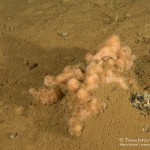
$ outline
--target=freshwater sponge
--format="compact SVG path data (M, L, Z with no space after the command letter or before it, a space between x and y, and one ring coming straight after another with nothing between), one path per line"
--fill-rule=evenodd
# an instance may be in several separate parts
M42 88L37 90L33 88L32 87L29 91L30 94L37 99L44 105L47 104L45 105L50 105L57 102L61 99L63 94L60 88Z
M59 74L55 77L49 75L44 78L44 83L45 87L37 90L32 87L29 91L33 97L40 101L40 103L48 105L53 105L51 104L56 103L61 100L63 95L67 98L68 102L67 105L70 112L71 116L68 120L68 132L72 135L79 137L82 133L84 122L85 120L94 116L105 110L107 106L105 102L101 98L93 96L92 91L100 87L101 83L106 84L115 83L119 85L123 90L128 90L131 82L129 78L124 76L124 73L132 68L135 57L132 53L130 48L127 46L122 46L119 37L114 35L108 39L103 45L104 46L99 47L98 52L94 55L90 53L86 54L85 58L87 65L81 69L78 65L70 66L66 66L61 74ZM64 94L62 87L68 90Z

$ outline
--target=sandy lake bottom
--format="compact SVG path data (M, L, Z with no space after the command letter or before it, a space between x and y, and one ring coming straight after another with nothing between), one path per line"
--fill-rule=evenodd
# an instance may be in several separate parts
M134 67L128 74L137 81L139 91L150 90L150 0L69 0L12 0L0 0L0 150L111 150L130 149L135 150L146 149L150 149L150 131L143 131L144 126L150 128L150 116L141 114L140 111L133 107L130 101L131 91L123 90L117 86L112 84L99 89L97 93L107 104L107 108L104 112L94 117L87 120L84 125L84 129L82 135L78 138L70 136L67 132L67 122L68 112L65 98L58 103L48 106L39 104L29 93L29 88L34 87L43 87L43 79L47 74L56 75L60 73L66 65L74 65L80 63L84 63L84 57L87 52L96 53L97 47L103 43L107 38L114 34L118 35L123 43L131 48L133 53L137 58L135 62ZM141 140L146 138L147 141ZM149 144L145 146L141 144Z

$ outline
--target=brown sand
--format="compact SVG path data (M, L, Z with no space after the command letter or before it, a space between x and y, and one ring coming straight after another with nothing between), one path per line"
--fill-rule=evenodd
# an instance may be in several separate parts
M97 46L105 41L105 39L114 34L119 35L122 41L131 48L133 52L137 57L134 70L129 75L138 81L140 92L144 89L149 90L150 88L150 5L150 0L113 0L50 0L26 0L22 1L18 0L0 0L0 150L83 150L108 150L112 149L116 150L121 149L150 149L150 146L129 146L121 147L119 139L124 138L134 139L150 139L150 132L143 132L143 126L150 126L150 120L149 116L141 115L139 111L133 108L129 100L130 95L130 91L125 91L113 84L104 87L96 91L96 94L101 96L108 106L105 112L97 116L86 121L82 136L78 138L71 137L67 132L67 125L66 120L68 117L68 108L66 108L66 99L64 98L60 103L49 106L43 106L37 103L28 93L29 88L33 87L42 86L44 76L48 74L56 75L60 73L66 65L72 65L80 63L84 63L84 57L87 52L95 53ZM69 36L63 37L62 32L67 32Z

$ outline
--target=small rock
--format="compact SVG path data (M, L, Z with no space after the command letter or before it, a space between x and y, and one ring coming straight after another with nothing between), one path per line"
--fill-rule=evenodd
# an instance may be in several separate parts
M33 63L29 65L29 70L31 70L37 67L39 65L37 63Z
M142 131L146 133L149 132L149 126L144 126L142 130L144 130Z
M38 65L38 63L33 63L28 61L30 60L25 59L23 62L29 69L30 70L31 70L37 67Z
M14 133L13 133L8 137L11 139L15 139L13 138L17 137L18 133L16 132Z
M61 36L65 39L67 38L68 34L67 32L59 32L58 34Z
M63 37L67 37L68 35L69 34L65 32L63 33L62 34Z

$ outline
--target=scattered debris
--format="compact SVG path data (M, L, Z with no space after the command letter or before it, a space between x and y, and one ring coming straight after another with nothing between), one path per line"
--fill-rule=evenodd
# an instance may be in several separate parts
M140 110L146 114L149 115L150 111L150 94L146 93L142 94L136 93L137 94L132 94L130 100L133 106L134 107Z

